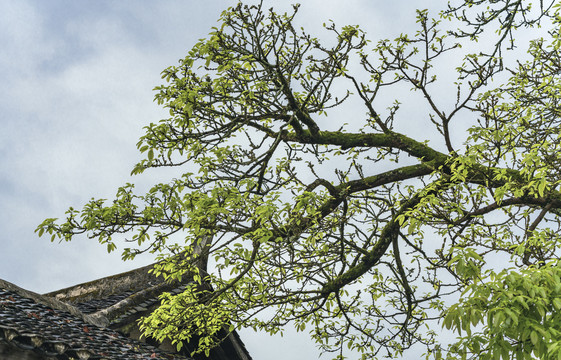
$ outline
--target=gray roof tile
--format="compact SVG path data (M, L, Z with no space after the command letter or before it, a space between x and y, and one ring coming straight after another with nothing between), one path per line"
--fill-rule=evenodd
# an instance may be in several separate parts
M182 356L166 353L152 346L128 338L115 331L93 325L67 312L44 305L24 296L13 289L7 289L0 284L0 342L24 350L30 350L45 357L52 357L58 359L130 359L134 360L171 359L188 359Z
M42 296L28 292L4 281L0 281L0 343L24 350L30 350L44 357L50 357L58 359L139 359L188 359L184 356L166 353L150 345L130 339L113 330L91 324L78 316L62 309L57 308L57 304L50 299L42 299Z

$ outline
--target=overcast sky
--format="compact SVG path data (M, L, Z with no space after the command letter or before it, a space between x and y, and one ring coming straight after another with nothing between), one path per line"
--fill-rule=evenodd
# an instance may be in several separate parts
M0 277L26 289L42 293L122 272L150 263L152 259L147 257L130 262L122 262L118 251L110 254L95 241L83 238L67 243L50 243L48 237L38 238L33 230L47 217L62 217L69 206L79 208L92 197L112 199L118 186L128 182L155 183L155 173L131 179L129 175L133 166L141 157L135 146L144 126L167 115L153 101L153 88L161 83L159 73L168 66L175 65L198 40L206 36L222 11L233 2L213 0L179 1L110 1L0 0L0 120L0 238L3 257L0 263ZM332 19L337 25L360 24L372 40L414 31L415 13L410 0L303 0L298 20L306 26L308 32L320 34L322 22ZM267 335L243 332L241 336L255 359L308 359L317 357L317 353L304 335L270 339ZM286 8L288 1L265 1L266 6ZM431 2L423 2L423 6L431 6Z

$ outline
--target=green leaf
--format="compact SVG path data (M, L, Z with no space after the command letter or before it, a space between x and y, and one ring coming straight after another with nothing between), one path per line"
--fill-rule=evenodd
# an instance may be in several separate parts
M554 306L556 310L561 310L561 299L559 298L555 298L551 301L553 301Z
M532 332L531 330L530 337L531 341L533 345L537 345L538 341L538 336L537 332L533 330Z

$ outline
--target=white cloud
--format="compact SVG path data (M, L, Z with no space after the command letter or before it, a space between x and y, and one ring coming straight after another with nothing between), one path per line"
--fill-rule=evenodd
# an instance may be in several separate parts
M20 76L32 70L37 66L38 60L53 55L56 39L52 39L46 38L44 30L42 18L32 6L27 1L3 1L0 5L1 12L0 19L0 43L3 49L0 53L0 68L3 75L7 75Z

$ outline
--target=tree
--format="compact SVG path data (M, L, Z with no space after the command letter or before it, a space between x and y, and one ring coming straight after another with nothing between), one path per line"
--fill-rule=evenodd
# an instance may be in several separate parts
M184 293L163 295L161 307L141 323L145 333L159 339L170 338L178 347L197 334L201 352L216 344L218 329L248 327L277 334L289 322L309 334L322 350L342 359L347 348L362 353L364 357L397 356L413 346L424 346L426 358L561 358L561 272L560 253L561 195L559 191L561 158L561 65L560 4L504 0L451 3L435 20L424 10L417 10L418 33L371 44L358 26L325 25L333 37L322 41L293 26L298 7L290 14L278 14L259 5L237 5L223 12L220 25L194 47L180 63L161 72L167 84L157 87L156 101L168 109L171 117L149 125L137 146L147 157L134 167L133 174L161 167L181 167L183 175L152 187L145 195L137 195L131 183L119 188L114 201L92 200L80 210L69 209L63 222L47 218L36 231L65 241L84 233L115 251L117 234L128 233L133 246L122 251L125 260L144 252L154 252L161 261L153 271L171 280L190 275L195 280ZM541 26L550 28L545 37L530 41L526 61L510 58L518 30ZM400 118L400 101L383 106L387 93L409 98L420 94L428 109L416 119ZM436 128L441 138L423 141L403 131L413 120ZM438 76L448 61L459 59L455 80ZM442 326L459 334L452 344L444 343L435 329ZM454 86L452 98L434 98L439 86ZM461 47L483 39L485 49L472 54Z

